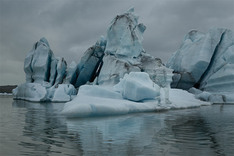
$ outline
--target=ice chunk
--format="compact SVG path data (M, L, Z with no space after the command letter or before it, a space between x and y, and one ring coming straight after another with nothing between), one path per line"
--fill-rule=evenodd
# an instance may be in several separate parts
M202 91L196 88L193 87L189 89L188 92L189 92L195 95L202 93Z
M205 101L209 101L209 97L212 95L208 92L203 92L201 93L196 95L195 97L201 100Z
M35 83L25 83L18 86L18 87L13 90L14 98L15 99L21 99L25 100L38 102L41 101L46 101L47 92L45 86L44 88L41 84Z
M140 25L138 22L138 17L134 14L134 10L133 8L128 11L128 12L121 15L116 16L111 23L111 25L108 29L107 34L107 43L105 53L110 54L118 55L128 57L130 58L137 57L141 54L140 53L144 51L142 44L143 37L142 36L146 28L142 23Z
M148 74L144 72L132 72L129 74L125 74L124 78L120 80L120 82L116 85L114 86L115 90L121 93L124 98L129 100L136 101L140 101L148 99L154 99L159 96L160 96L160 93L159 86L154 83L150 78Z
M73 96L77 94L77 91L72 84L59 84L57 88L54 88L54 92L53 90L54 94L53 97L51 101L56 102L66 102L72 100Z
M95 45L88 49L82 57L77 67L77 69L73 76L74 78L77 74L77 78L75 83L75 87L78 87L85 84L89 81L92 82L96 77L99 73L99 69L102 63L102 59L104 55L105 45L106 45L106 41L104 37L101 37L101 38Z

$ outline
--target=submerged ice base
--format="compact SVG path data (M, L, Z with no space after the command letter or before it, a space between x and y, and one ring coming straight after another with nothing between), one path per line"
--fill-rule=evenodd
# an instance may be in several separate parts
M76 98L69 102L65 104L65 105L61 113L68 117L84 117L101 116L116 115L120 115L132 113L145 112L151 112L163 110L176 109L186 108L197 107L204 105L210 105L210 103L201 101L196 99L193 94L189 93L186 91L178 89L170 89L170 97L171 104L167 104L163 100L160 105L156 99L148 100L143 101L139 102L130 101L125 99L118 98L118 94L114 96L117 98L113 98L113 88L107 88L102 86L98 86L100 90L105 90L104 94L98 94L99 90L97 88L90 86L90 90L93 93L86 91L86 93L79 92ZM161 92L162 96L164 96L164 92Z

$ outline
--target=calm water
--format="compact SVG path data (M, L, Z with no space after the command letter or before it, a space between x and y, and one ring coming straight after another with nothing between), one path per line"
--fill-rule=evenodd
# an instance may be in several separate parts
M195 156L207 156L224 155L229 156L234 155L234 105L216 105L197 108L153 113L143 113L120 116L92 118L67 119L59 114L64 104L60 103L55 104L47 103L40 104L36 103L21 101L13 101L11 97L4 97L0 96L0 156L17 155L22 155L35 156L40 155L45 156L62 155L66 156L89 155L138 155Z

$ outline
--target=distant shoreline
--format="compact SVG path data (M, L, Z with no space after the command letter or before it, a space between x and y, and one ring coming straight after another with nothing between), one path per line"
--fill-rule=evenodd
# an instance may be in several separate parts
M12 90L16 88L18 86L16 85L3 85L5 86L0 86L0 93L12 93Z

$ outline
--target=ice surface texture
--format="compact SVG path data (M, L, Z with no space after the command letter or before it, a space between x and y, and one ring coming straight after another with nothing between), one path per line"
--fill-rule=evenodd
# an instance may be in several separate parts
M72 82L70 83L74 83L75 88L76 87L80 87L80 86L85 84L89 81L90 82L94 81L94 80L99 73L99 68L101 68L102 64L102 59L104 55L104 51L106 46L106 41L104 37L102 36L98 42L93 46L88 49L84 54L81 59L78 65L77 66L76 72L74 73ZM75 82L73 82L73 81L75 78Z
M26 83L19 85L17 88L13 89L14 100L15 99L19 99L31 101L37 102L40 101L45 101L46 99L47 93L46 88L41 85L42 84L36 83Z
M148 99L155 99L155 98L160 96L160 91L159 86L152 81L147 73L143 72L132 72L129 74L125 74L124 78L120 80L120 82L116 85L114 87L116 91L121 93L123 97L123 98L134 101L142 101Z
M155 75L155 68L162 66L161 60L150 55L145 52L142 46L143 37L143 33L146 28L142 23L138 23L138 17L134 13L134 9L132 8L127 12L123 14L116 16L112 21L110 26L107 31L106 45L105 54L103 58L103 64L99 75L97 79L97 84L102 85L113 85L117 84L120 80L126 73L135 72L147 72L152 80Z
M131 58L139 56L142 51L144 51L142 44L143 37L142 36L146 28L142 23L138 24L138 19L139 17L134 14L134 8L131 8L129 11L121 15L117 15L113 20L107 32L107 43L105 51L105 53L123 56Z
M54 58L53 53L50 48L48 42L45 38L41 38L40 41L36 42L33 47L33 48L28 54L25 59L24 64L24 70L26 74L26 82L34 82L39 83L48 82L48 81L50 78L50 71L49 67L51 63L51 60Z
M217 100L217 102L234 102L234 38L232 30L218 28L218 29L212 28L209 32L205 34L194 30L190 32L186 35L184 40L179 50L174 53L174 54L168 62L167 66L173 69L175 74L173 78L173 82L172 87L187 89L195 87L204 91L211 93L210 97L206 94L205 93L201 96L203 100L209 100L215 103L215 99L220 99L221 96L223 100ZM209 97L204 98L204 95Z
M129 74L125 74L124 78L120 80L120 82L114 86L98 85L84 85L80 87L77 97L70 102L66 103L62 111L63 114L68 117L77 117L96 116L115 115L131 113L142 112L146 112L166 109L181 108L186 108L199 106L204 105L209 105L210 103L205 102L195 99L194 95L182 90L174 89L167 89L170 93L170 98L171 104L168 104L168 102L164 96L168 96L162 91L160 94L159 86L154 83L150 78L148 74L144 72L132 72ZM161 99L165 99L166 100L159 103L158 97L159 99L161 95Z

